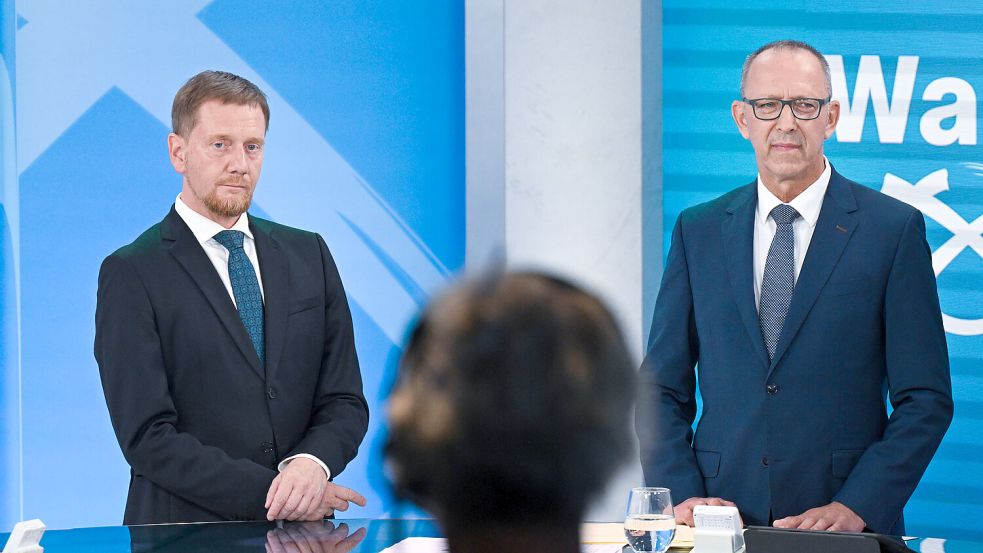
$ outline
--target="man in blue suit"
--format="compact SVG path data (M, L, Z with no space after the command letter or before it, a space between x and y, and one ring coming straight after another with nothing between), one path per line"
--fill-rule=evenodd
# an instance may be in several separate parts
M829 68L821 54L809 45L793 40L765 45L745 61L741 84L742 100L733 102L732 114L742 135L753 144L758 170L758 180L682 213L677 221L655 311L637 420L646 483L669 487L678 501L676 519L691 524L694 505L737 505L746 524L824 530L903 533L902 511L951 422L952 404L946 343L923 217L916 209L842 177L823 155L823 142L834 133L840 105L831 99ZM694 435L692 428L697 409L697 379L704 409ZM889 397L893 410L889 417L884 398Z

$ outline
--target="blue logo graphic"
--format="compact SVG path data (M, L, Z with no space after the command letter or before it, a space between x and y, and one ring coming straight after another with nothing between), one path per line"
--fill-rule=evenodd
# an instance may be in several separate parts
M910 204L918 209L929 219L952 235L933 251L932 259L935 272L940 281L940 288L946 290L942 278L943 274L958 257L968 250L978 256L976 271L983 269L979 261L983 260L983 214L968 222L948 204L938 197L941 193L949 191L950 175L948 169L939 169L928 174L913 184L891 173L885 174L882 192ZM977 336L983 334L983 308L978 308L979 317L973 318L960 317L944 312L943 318L946 331L960 336ZM975 163L963 163L962 167L971 170L976 177L983 177L983 164ZM978 190L983 191L982 183L977 183ZM966 264L968 269L973 260L969 260ZM945 304L947 298L943 297L941 301Z

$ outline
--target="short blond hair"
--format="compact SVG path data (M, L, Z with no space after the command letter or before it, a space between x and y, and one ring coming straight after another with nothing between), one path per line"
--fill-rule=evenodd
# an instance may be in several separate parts
M217 100L225 104L259 106L264 115L265 127L268 131L270 114L266 96L256 85L244 78L229 72L206 70L189 79L176 93L172 106L172 132L185 138L196 125L198 108L204 103L211 100Z

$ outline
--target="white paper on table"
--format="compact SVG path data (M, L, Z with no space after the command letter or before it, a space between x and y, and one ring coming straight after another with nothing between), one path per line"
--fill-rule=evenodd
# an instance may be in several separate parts
M623 545L607 544L581 544L581 553L621 553L623 550Z
M419 537L410 537L402 540L396 544L385 549L381 553L445 553L449 551L445 538Z
M421 537L409 537L388 548L384 549L381 553L445 553L449 552L446 540L443 538ZM622 545L604 544L582 544L581 549L582 553L620 553L622 550Z

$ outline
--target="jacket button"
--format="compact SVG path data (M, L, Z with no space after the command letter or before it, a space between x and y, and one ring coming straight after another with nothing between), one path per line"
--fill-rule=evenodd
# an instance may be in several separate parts
M766 391L768 395L776 395L779 389L777 385L773 383L772 384L768 384L766 388Z
M271 442L263 442L259 445L261 445L263 452L269 454L273 452L273 443Z
M768 467L769 465L769 460L767 456L763 456L761 460L761 463L763 467Z
M267 393L269 399L276 399L278 396L277 392L273 387L269 387Z

